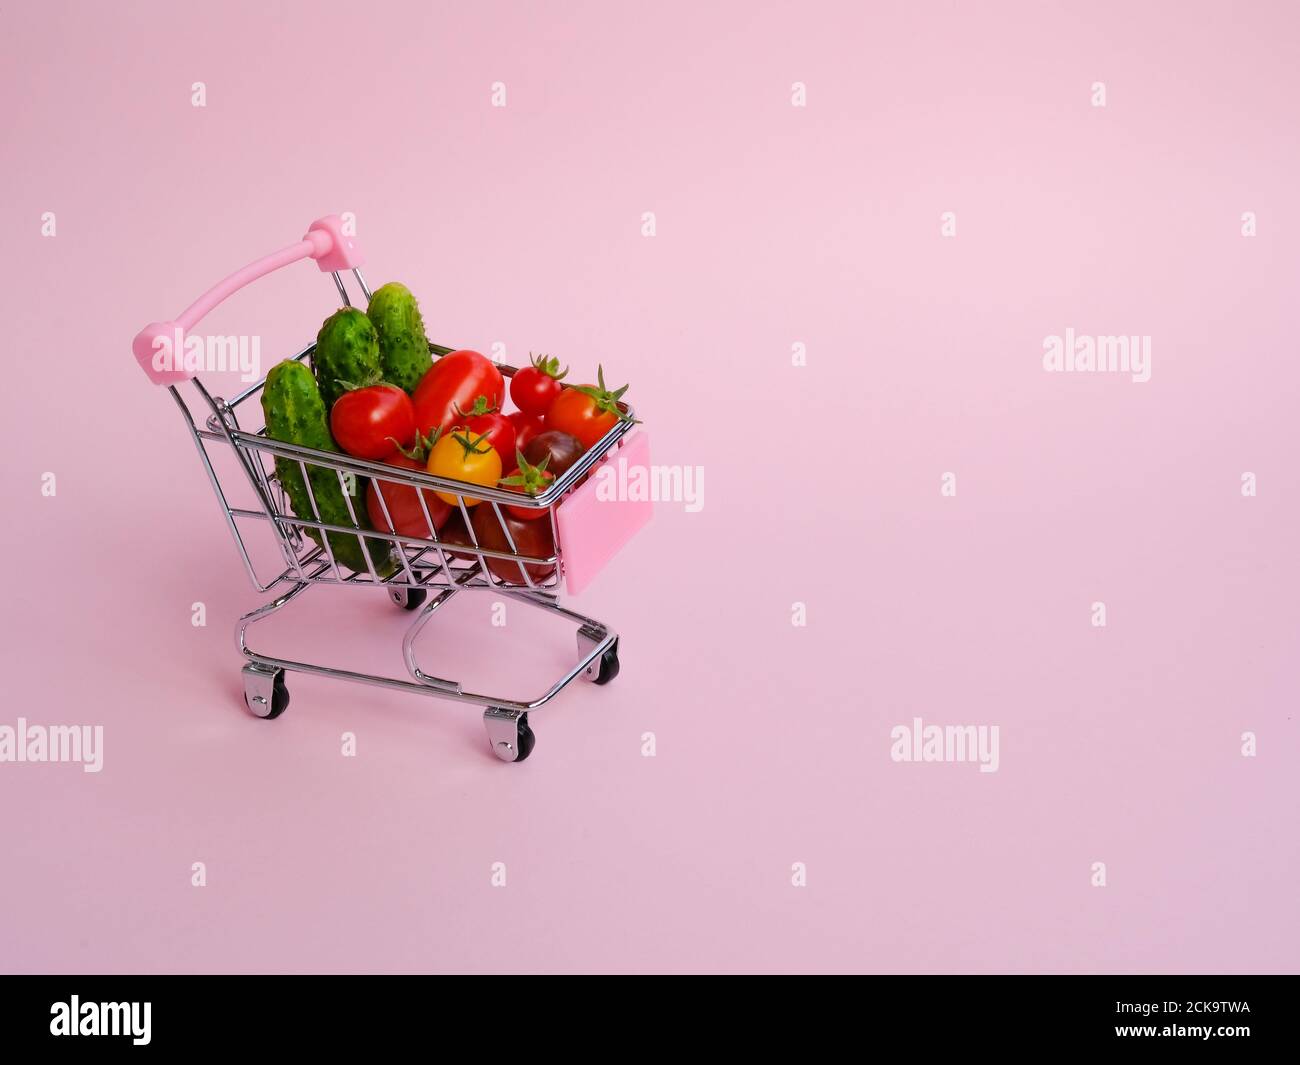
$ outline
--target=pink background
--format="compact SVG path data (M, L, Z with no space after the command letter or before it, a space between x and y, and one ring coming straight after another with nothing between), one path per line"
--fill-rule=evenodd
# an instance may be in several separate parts
M1300 946L1296 689L1298 499L1296 289L1300 273L1300 18L1291 4L282 4L28 4L9 11L1 44L6 383L0 394L4 438L6 722L104 725L105 767L0 764L0 968L17 971L465 970L1296 971ZM272 724L244 712L232 622L256 602L169 397L149 386L128 353L137 328L177 312L212 281L334 211L355 211L372 283L400 278L420 295L433 339L523 357L531 348L625 381L654 434L657 461L706 468L704 511L670 504L575 605L622 632L623 675L607 689L580 685L535 717L537 753L515 768L491 759L475 709L291 675L292 708ZM526 693L573 648L571 632L511 612L501 631L482 596L429 643L454 674ZM315 590L255 643L350 665L397 668L402 616L371 596ZM212 333L259 333L267 364L307 342L336 300L329 282L305 264L245 292L207 320ZM1065 330L1152 336L1152 381L1044 374L1041 341ZM1000 726L1001 769L892 763L888 730L910 720ZM957 212L957 238L940 238L941 212ZM1240 236L1241 212L1257 212L1259 236ZM1107 862L1108 887L1089 886L1092 862ZM208 887L190 887L191 862L207 863ZM506 82L508 107L489 107L492 82ZM808 84L808 107L790 106L791 82ZM343 731L358 734L358 757L339 756ZM958 497L940 497L942 472L958 474ZM658 236L640 236L641 212L657 212ZM1093 600L1108 604L1107 628L1089 624ZM1241 757L1242 732L1258 734L1258 758ZM1108 107L1089 106L1092 82L1106 82ZM807 862L808 887L791 887L791 863ZM57 212L57 237L39 235L43 211ZM1258 497L1241 497L1242 472L1258 475ZM791 626L792 602L807 603L807 628Z

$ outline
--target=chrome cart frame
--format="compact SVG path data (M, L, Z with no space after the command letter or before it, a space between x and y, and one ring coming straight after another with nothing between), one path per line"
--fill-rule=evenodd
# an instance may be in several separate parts
M604 685L618 674L618 635L606 624L561 606L558 598L565 568L555 510L597 464L617 448L634 423L621 420L576 463L536 497L433 476L426 473L269 439L264 428L245 429L249 401L261 395L265 376L229 400L211 394L196 375L185 381L165 382L184 419L251 581L258 591L275 593L272 599L241 617L235 629L238 649L248 662L243 668L245 702L254 715L272 720L284 712L290 700L284 674L297 671L485 707L483 716L492 751L503 761L521 761L531 753L535 741L528 715L546 705L576 678ZM414 643L438 610L460 593L482 590L558 615L576 625L577 660L535 699L517 700L466 690L459 681L431 674L421 667ZM416 612L403 637L402 650L408 677L377 675L281 657L249 646L248 629L302 596L314 584L383 591L397 606ZM373 486L386 519L393 490L413 489L432 535L426 538L375 530L364 520L366 484ZM556 550L549 558L520 553L501 514L504 505L546 509ZM471 543L450 543L440 538L421 490L454 494ZM330 470L338 480L351 518L350 526L323 522L312 488L311 468ZM463 496L480 499L479 507L492 507L510 550L493 550L480 545ZM276 459L298 464L314 511L308 516L294 514L276 473ZM270 531L282 557L269 573L260 573L245 537L250 523ZM216 467L214 449L228 449L242 471L240 491L251 495L252 505L235 505ZM350 572L336 560L330 534L356 536L367 565L365 572ZM505 581L486 564L488 559L518 562L519 581ZM390 546L395 567L375 566L373 548L381 540ZM340 270L330 271L344 305L352 305ZM359 267L349 270L368 302L371 294ZM310 361L314 342L292 357ZM453 349L430 344L435 360ZM503 376L510 377L516 368L500 365ZM181 390L188 386L194 391L189 403ZM260 426L260 403L252 403ZM529 567L545 571L540 578Z

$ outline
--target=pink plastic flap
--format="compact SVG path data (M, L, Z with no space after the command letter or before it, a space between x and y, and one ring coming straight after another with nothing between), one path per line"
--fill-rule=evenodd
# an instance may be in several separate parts
M559 506L556 515L566 587L570 594L580 593L610 560L650 518L653 512L653 503L650 497L650 453L647 433L637 429L619 448L594 468L586 481Z

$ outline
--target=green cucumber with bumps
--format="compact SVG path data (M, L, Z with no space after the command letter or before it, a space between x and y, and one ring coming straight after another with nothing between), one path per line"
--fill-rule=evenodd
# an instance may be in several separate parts
M366 314L356 308L344 307L332 314L321 326L312 360L320 393L327 412L350 385L357 386L369 384L381 376L379 341L374 326Z
M377 334L382 375L385 381L412 393L432 364L429 344L418 303L412 293L403 284L391 282L382 286L372 294L366 313Z
M270 369L261 397L268 438L332 453L341 453L330 435L325 403L311 370L301 362L287 359ZM295 516L329 524L369 528L362 484L353 496L351 513L336 471L304 460L310 482L310 495L299 464L294 458L275 457L276 477L285 490ZM362 537L329 531L328 546L339 565L360 573L369 572L362 550ZM389 542L367 537L365 543L373 567L380 577L386 577L396 569ZM324 546L321 529L302 527L316 543Z

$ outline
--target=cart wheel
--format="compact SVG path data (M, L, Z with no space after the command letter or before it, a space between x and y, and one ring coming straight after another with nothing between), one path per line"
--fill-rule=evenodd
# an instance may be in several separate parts
M285 671L281 669L271 669L252 664L243 667L246 706L253 715L268 720L277 718L287 709L290 699L284 677Z
M413 611L421 608L427 597L427 590L420 588L394 587L390 589L389 596L393 603L407 611Z
M603 653L598 662L593 662L584 673L584 678L597 685L604 685L613 680L619 673L618 643L616 640L613 645Z
M528 722L528 713L490 707L485 710L484 719L492 751L500 759L507 762L520 762L529 757L535 746L535 736Z
M514 761L521 762L529 757L535 746L536 738L527 720L527 714L524 714L521 719L518 731L518 754Z

